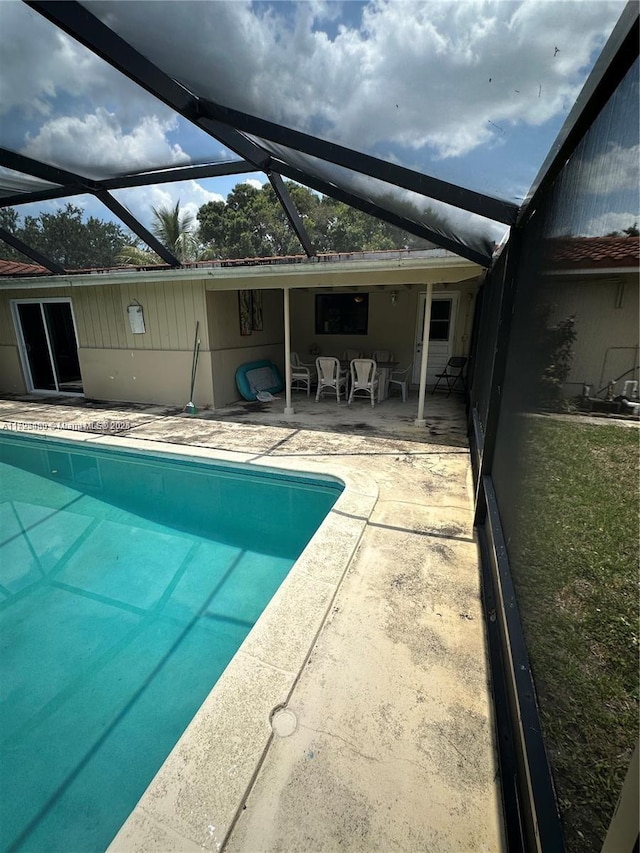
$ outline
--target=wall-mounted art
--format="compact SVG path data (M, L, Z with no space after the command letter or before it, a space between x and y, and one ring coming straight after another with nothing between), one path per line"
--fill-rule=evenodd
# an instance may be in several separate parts
M244 336L251 335L252 331L253 316L252 303L252 290L238 290L239 309L240 329L240 334Z
M263 295L261 290L255 290L251 292L252 300L252 331L263 331Z

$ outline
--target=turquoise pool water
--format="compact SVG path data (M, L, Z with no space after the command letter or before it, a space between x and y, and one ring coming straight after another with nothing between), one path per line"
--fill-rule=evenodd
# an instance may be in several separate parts
M58 851L88 853L105 849L342 490L339 483L182 459L167 459L0 434L0 695L1 779L0 848L4 851Z

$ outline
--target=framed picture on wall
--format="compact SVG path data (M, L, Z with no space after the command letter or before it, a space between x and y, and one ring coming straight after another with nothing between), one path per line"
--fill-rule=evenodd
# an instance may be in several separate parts
M252 331L253 312L252 307L252 290L238 290L239 309L240 329L240 334L244 336L251 335Z
M252 330L257 331L263 331L263 295L261 290L255 290L251 292L252 314Z

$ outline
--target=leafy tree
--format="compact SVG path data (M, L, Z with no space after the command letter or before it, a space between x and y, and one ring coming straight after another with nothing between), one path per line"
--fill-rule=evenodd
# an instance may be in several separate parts
M636 237L640 236L640 231L638 227L638 221L629 226L621 231L614 231L610 232L605 235L607 237L620 237L625 236L632 237Z
M547 327L544 340L548 353L548 362L543 371L540 386L542 404L547 408L555 410L564 410L566 406L563 393L563 385L567 380L570 374L573 356L573 347L577 337L575 315L560 320L557 324Z
M247 183L239 183L229 193L226 202L209 202L200 208L196 218L180 210L180 201L173 206L154 208L152 230L156 237L182 262L213 258L241 258L301 254L302 247L271 185L257 188ZM69 204L54 214L43 213L36 217L27 216L21 225L15 209L0 209L0 225L48 257L69 269L113 266L121 263L143 266L162 264L161 259L140 241L115 224L103 222L93 217L83 222L81 208ZM421 248L432 244L347 205L316 193L294 182L284 182L314 247L318 252L375 250L406 247ZM7 259L28 260L7 245L0 253Z
M54 213L42 213L37 216L27 216L21 225L15 210L7 208L0 211L2 225L26 244L31 246L45 256L68 269L82 269L115 266L121 248L129 241L127 234L119 225L92 217L83 222L83 211L69 202L64 208ZM3 257L25 259L6 245L2 251Z
M577 338L576 319L573 315L562 319L555 323L550 320L553 308L552 304L539 304L531 316L531 324L527 331L529 343L529 356L520 376L522 391L529 402L534 402L536 409L546 411L566 411L569 405L564 396L563 387L570 374L573 356L573 347Z
M327 237L330 248L329 251L346 252L359 250L364 251L391 249L396 247L393 240L388 232L388 225L381 220L364 214L360 211L345 204L338 202L336 206L336 214L329 227Z
M17 211L13 208L0 208L0 227L12 234L19 237L19 220ZM18 262L33 263L32 259L22 254L7 243L0 242L0 254L3 260L9 260Z
M222 249L226 244L226 229L227 207L224 201L211 201L200 207L197 216L199 224L199 228L200 238L214 249L222 253Z
M211 246L214 256L222 258L260 257L301 253L301 246L271 185L267 184L259 189L247 183L235 185L225 202L210 202L202 206L198 212L201 240ZM406 247L421 248L430 244L378 219L328 197L320 196L307 188L293 182L284 182L314 247L321 252L371 250Z

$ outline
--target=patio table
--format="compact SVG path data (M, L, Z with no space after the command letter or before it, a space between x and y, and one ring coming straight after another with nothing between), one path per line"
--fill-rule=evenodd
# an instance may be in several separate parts
M379 380L378 391L378 402L381 402L388 397L389 384L389 380L393 370L397 368L399 362L395 361L384 362L380 361L376 362Z

